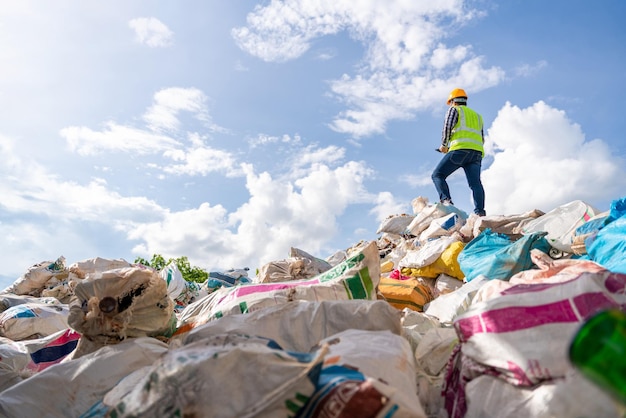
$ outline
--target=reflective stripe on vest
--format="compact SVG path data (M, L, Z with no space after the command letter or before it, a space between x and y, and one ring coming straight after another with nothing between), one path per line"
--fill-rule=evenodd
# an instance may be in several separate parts
M459 116L457 122L452 131L449 146L450 151L462 149L470 149L479 151L484 155L483 139L482 134L483 123L482 116L466 106L456 106Z

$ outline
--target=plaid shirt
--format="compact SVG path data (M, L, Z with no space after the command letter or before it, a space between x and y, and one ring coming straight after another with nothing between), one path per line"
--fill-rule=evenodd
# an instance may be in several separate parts
M444 126L442 132L442 145L448 148L450 139L451 138L453 129L457 123L459 117L459 113L456 106L450 106L446 112ZM484 138L483 130L481 130L481 134Z

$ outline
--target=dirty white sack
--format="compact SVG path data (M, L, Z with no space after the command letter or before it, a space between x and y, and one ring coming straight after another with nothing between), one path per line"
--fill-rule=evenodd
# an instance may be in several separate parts
M119 344L104 347L97 351L77 359L52 366L5 390L0 397L0 417L79 417L94 405L125 376L137 369L152 364L168 349L167 345L153 338L135 338L124 341Z
M274 340L285 350L300 352L308 352L324 338L348 329L377 330L387 330L398 335L402 332L400 322L401 313L383 300L351 300L349 301L294 301L284 305L273 306L247 314L231 315L207 323L191 330L184 338L184 343L188 344L205 338L211 335L223 333L236 333L260 336Z

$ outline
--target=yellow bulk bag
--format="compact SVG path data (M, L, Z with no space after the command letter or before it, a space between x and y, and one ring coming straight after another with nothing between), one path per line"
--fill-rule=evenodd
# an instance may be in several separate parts
M405 280L401 280L381 277L378 289L379 293L384 297L387 302L396 308L401 310L405 308L421 312L423 311L423 306L428 303L433 299L432 293L429 287L416 278L412 278Z
M401 273L406 276L432 278L436 278L442 273L460 280L463 280L465 276L461 269L457 260L459 253L463 250L465 243L458 241L456 241L443 251L439 258L438 258L432 263L426 266L418 268L414 268L406 267L401 269Z

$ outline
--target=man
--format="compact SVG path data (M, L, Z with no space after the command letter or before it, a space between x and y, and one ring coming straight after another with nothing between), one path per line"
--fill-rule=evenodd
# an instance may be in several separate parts
M485 216L484 206L485 202L485 194L481 179L481 162L484 155L484 148L483 121L482 116L467 106L467 95L463 89L457 88L450 93L447 103L450 106L446 114L442 135L442 144L437 150L445 155L434 170L432 174L432 178L441 202L447 205L453 205L446 179L459 168L463 168L473 197L474 206L474 213L480 216Z

